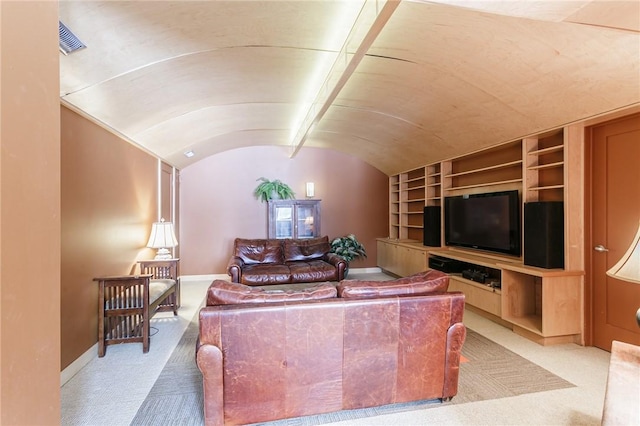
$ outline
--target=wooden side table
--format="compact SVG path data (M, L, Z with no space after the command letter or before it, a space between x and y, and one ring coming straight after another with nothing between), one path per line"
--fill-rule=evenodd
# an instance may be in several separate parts
M180 287L179 264L179 258L175 258L173 259L151 260L138 261L141 274L151 274L153 280L165 279L174 280L176 284L176 290L175 295L167 299L164 303L160 304L158 310L161 311L174 311L174 304L178 309L180 306Z

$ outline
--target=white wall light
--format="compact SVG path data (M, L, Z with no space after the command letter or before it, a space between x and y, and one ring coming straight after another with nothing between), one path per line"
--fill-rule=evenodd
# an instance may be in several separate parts
M310 198L315 196L315 190L314 183L312 182L307 182L306 185L306 197Z

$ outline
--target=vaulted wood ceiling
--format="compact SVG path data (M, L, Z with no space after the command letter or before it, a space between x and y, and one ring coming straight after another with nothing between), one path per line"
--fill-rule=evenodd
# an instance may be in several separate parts
M61 58L61 102L181 169L212 154L239 147L270 145L287 147L293 156L300 146L334 149L360 158L386 173L391 174L640 103L640 1L493 1L471 0L404 1L362 0L234 1L60 1L60 18L88 47ZM196 154L189 159L183 154L189 150Z

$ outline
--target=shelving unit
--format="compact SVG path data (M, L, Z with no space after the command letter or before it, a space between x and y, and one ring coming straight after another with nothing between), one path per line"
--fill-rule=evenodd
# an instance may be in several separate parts
M469 192L480 192L485 191L487 187L496 187L496 191L505 187L514 188L521 186L523 177L522 166L522 154L521 141L517 141L450 160L447 165L448 173L444 174L446 194Z
M419 241L422 237L423 219L423 211L426 199L426 172L425 167L414 169L400 175L401 191L401 205L400 210L401 214L400 223L400 238Z
M378 240L379 267L400 276L409 275L428 263L428 257L434 248L423 246L424 206L444 207L444 197L469 194L513 190L519 190L523 212L525 203L536 201L564 201L566 211L573 211L584 202L583 196L584 154L580 148L584 140L584 126L570 125L565 127L409 170L390 177L390 237ZM582 222L565 215L565 269L554 270L523 266L524 255L518 258L507 258L480 252L441 248L436 249L451 258L462 257L473 264L499 269L502 282L502 289L494 289L466 279L456 274L451 276L450 289L465 291L468 305L473 306L519 333L543 344L565 341L580 343L583 336L581 317L584 303L580 297L584 283L584 242ZM441 232L445 226L441 220Z
M389 193L390 207L389 232L389 236L392 238L399 238L400 232L400 179L399 175L395 175L390 177Z
M429 206L441 206L442 191L441 190L441 166L439 162L435 164L429 165L427 167L427 180L426 184L427 188L426 205Z
M581 284L583 273L579 271L568 271L562 270L552 271L528 267L519 267L515 268L502 265L502 318L513 324L513 330L542 344L576 342L581 332L580 318L581 306Z
M563 130L551 133L524 139L523 146L525 161L525 182L524 187L525 201L563 201L564 197L564 143Z

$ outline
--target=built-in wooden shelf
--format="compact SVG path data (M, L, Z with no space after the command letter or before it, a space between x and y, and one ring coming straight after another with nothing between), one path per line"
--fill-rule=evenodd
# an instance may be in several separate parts
M441 219L441 247L426 247L422 244L424 227L424 206L439 207L443 218L445 197L516 189L520 194L522 212L525 203L537 201L562 201L568 204L565 211L572 211L570 206L582 202L579 191L569 194L569 189L573 188L581 170L568 170L575 162L569 160L569 154L584 136L584 129L570 125L539 134L402 172L390 177L390 238L378 240L379 267L401 276L417 271L426 266L428 254L440 255L481 267L493 268L500 271L502 289L493 288L465 279L459 275L451 275L450 289L465 291L468 304L489 315L495 320L542 344L572 341L580 344L583 337L581 288L584 284L584 271L569 269L581 263L573 243L565 241L565 269L547 269L523 265L524 256L512 257L482 253L476 256L464 250L444 248L444 223ZM565 218L565 231L573 240L578 234L579 223Z

